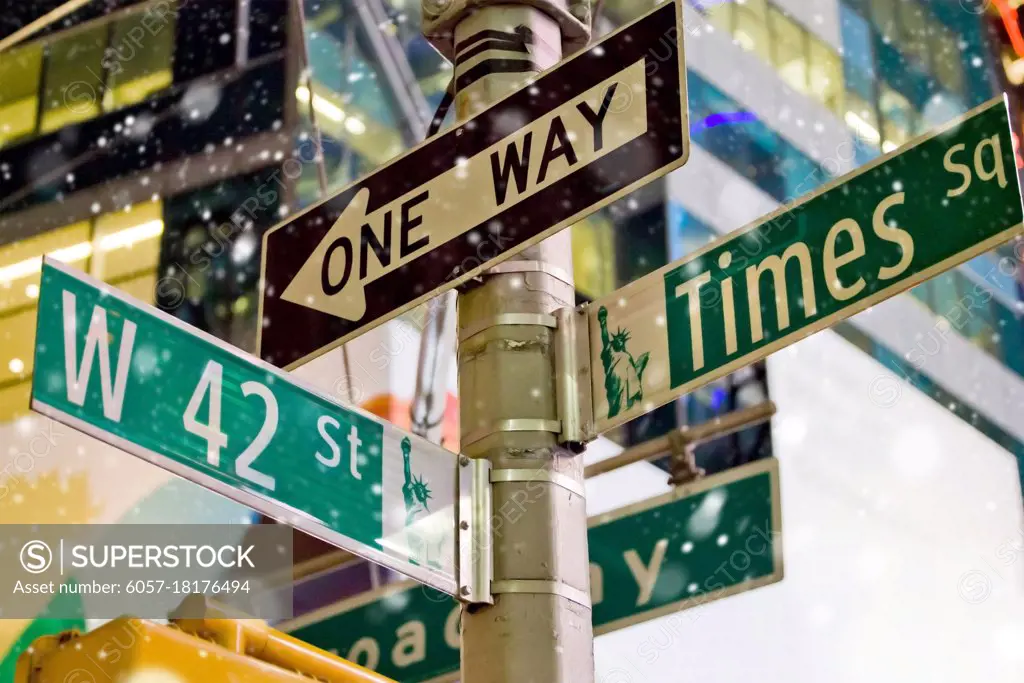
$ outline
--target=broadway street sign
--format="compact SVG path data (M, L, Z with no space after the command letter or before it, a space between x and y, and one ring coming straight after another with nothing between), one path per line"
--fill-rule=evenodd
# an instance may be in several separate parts
M1006 104L997 98L932 134L831 183L822 190L592 303L587 309L595 433L601 433L918 284L1021 233L1022 207Z
M689 149L680 6L678 0L665 4L539 76L533 84L514 93L472 119L424 143L332 197L268 232L264 241L259 355L273 365L290 369L451 288L686 162Z
M766 459L719 474L653 499L591 519L589 537L594 633L601 634L672 613L663 625L676 634L699 617L699 612L676 613L711 601L779 581L782 577L781 519L777 460ZM304 641L331 651L403 683L456 680L459 667L459 605L446 596L410 583L401 583L346 600L278 626Z
M449 593L455 593L455 509L457 456L359 409L345 408L289 375L49 258L44 262L40 292L32 396L33 409L303 531Z

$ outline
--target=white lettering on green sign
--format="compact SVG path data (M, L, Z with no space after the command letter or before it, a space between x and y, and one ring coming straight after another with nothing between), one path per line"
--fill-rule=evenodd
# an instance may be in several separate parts
M298 513L310 534L323 529L333 543L351 540L382 553L380 540L397 532L384 529L384 443L400 457L401 430L390 431L386 442L384 425L370 416L343 407L292 380L288 376L153 310L128 300L106 286L47 261L42 271L32 395L34 407L60 420L71 419L100 438L116 435L116 445L231 497L258 494L243 501L267 514L291 520ZM441 452L454 471L455 455Z
M997 102L949 130L836 183L819 194L664 271L664 303L667 322L670 381L666 389L673 389L746 358L762 347L836 321L864 307L865 299L881 300L996 244L1021 228L1021 209L1004 106ZM633 336L646 342L646 331L635 328ZM615 417L621 410L610 402L608 416Z
M62 293L66 388L68 402L84 407L93 367L98 361L103 413L107 419L120 422L131 363L137 325L129 319L124 322L115 367L111 365L106 309L96 304L93 308L81 358L76 355L77 339L76 296L66 289ZM211 360L206 363L182 416L182 428L206 441L206 462L213 467L221 467L220 451L228 447L228 436L222 429L224 367L221 363ZM255 468L254 463L266 449L277 432L279 424L279 405L273 391L265 384L255 381L247 381L239 384L243 397L254 397L262 403L263 421L252 441L245 446L234 461L235 475L268 491L275 491L276 478ZM338 430L341 426L339 421L329 415L321 415L316 422L320 435L331 451L331 458L325 458L318 450L314 456L326 467L336 468L341 460L341 450L333 437L324 428L329 425ZM350 473L355 480L363 479L358 470L359 446L363 444L355 424L349 426L348 436ZM207 413L206 422L201 422L200 411L205 404Z
M752 345L765 339L762 291L767 283L770 296L765 298L774 304L775 329L781 333L792 325L791 312L794 316L801 312L809 320L818 313L815 281L822 278L829 293L837 301L845 301L862 291L866 283L860 271L854 270L855 279L845 285L839 274L839 268L851 264L866 255L864 233L859 223L851 218L842 218L831 227L825 237L820 269L815 268L810 247L804 242L796 242L788 246L781 255L769 254L759 261L746 267L740 290L746 293L749 325L749 340ZM721 289L722 305L722 333L726 355L735 354L739 348L735 296L732 276L725 273L735 272L732 251L723 251L717 261L722 277L715 279L710 269L675 287L675 298L687 297L689 304L685 311L689 318L692 368L697 371L704 367L704 326L702 317L701 288L713 282ZM891 280L904 273L914 256L914 240L908 232L890 224L886 217L886 211L893 206L905 203L905 192L899 192L888 196L876 206L870 224L879 242L875 247L880 251L895 245L899 252L898 262L893 266L881 265L876 267L876 278L880 281ZM839 238L845 234L850 247L841 253L837 253ZM798 275L787 283L787 271L795 264ZM669 312L681 310L669 305ZM790 291L791 284L795 284L794 291Z

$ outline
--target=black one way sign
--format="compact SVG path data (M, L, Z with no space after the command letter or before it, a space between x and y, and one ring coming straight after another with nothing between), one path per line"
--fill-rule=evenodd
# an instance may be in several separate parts
M680 5L670 1L544 73L533 82L466 122L429 140L337 194L269 231L264 239L260 355L274 365L292 368L460 283L686 162L689 150Z

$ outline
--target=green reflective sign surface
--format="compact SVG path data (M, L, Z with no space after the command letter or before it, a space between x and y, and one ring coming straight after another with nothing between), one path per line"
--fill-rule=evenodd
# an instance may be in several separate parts
M292 377L115 290L49 260L42 272L32 393L33 408L184 477L335 544L454 593L454 512L457 456L358 409L345 408Z
M647 276L594 302L588 309L591 349L592 387L596 432L603 432L943 272L1020 234L1022 225L1022 207L1007 109L999 98L921 140L827 185L824 189Z
M782 578L782 552L777 460L767 459L734 469L664 495L590 519L589 539L594 632L599 634L672 613L666 627L677 628L692 617L681 610L778 581ZM442 594L417 585L399 584L332 605L280 626L295 637L338 654L403 683L456 679L459 666L459 605Z

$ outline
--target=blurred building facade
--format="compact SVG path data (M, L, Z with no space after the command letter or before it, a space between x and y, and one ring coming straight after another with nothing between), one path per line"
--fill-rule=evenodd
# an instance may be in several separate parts
M667 188L669 237L673 258L694 249L822 186L832 179L885 154L1002 92L1000 57L993 52L989 22L1003 2L946 2L939 0L724 0L686 0L686 46L693 155L686 166L670 176ZM1024 312L1019 285L1020 242L986 254L838 327L845 337L994 438L1020 451L1024 432L1003 405L1018 405L1024 390ZM640 10L628 1L608 4L609 15L631 16ZM940 351L959 355L948 363L911 363L908 358L932 357ZM950 327L957 340L955 353L936 337Z
M40 254L50 253L148 302L155 302L198 327L245 346L253 346L260 231L278 220L288 193L259 195L260 204L246 206L291 151L295 108L283 94L297 67L286 46L287 18L275 2L133 2L111 0L91 4L0 56L0 276L0 341L5 351L0 368L0 422L12 419L27 410ZM14 11L31 18L59 2L20 3Z

